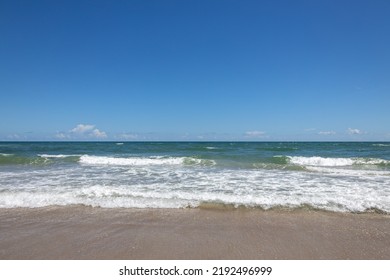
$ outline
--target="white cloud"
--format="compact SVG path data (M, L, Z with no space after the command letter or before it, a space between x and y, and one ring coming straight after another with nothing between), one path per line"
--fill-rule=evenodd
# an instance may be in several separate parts
M91 134L92 135L96 137L97 138L106 138L107 136L107 134L103 131L98 130L100 129L94 129Z
M250 137L264 137L266 133L262 131L247 131L246 133L245 131L245 136Z
M106 132L102 131L95 127L95 125L85 124L78 124L78 125L69 131L74 136L84 138L106 138L107 136ZM71 137L68 135L61 135L62 133L58 135L61 136L68 136L69 139Z
M337 133L334 131L321 131L317 133L320 135L334 135Z
M122 140L135 140L139 138L138 134L130 133L123 133L119 135L116 137Z
M348 128L347 132L349 133L347 134L355 135L362 134L364 133L360 130L355 128Z
M8 139L17 140L21 139L21 136L18 134L12 134L7 136Z
M69 138L69 135L68 135L64 133L58 132L60 133L56 133L55 136L55 138L60 139L65 139Z
M78 125L74 128L70 130L70 132L83 134L84 133L92 131L95 127L94 125L90 125L80 124Z

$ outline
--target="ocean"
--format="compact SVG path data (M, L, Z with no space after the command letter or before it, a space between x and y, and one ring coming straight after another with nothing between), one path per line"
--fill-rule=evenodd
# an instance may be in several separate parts
M230 208L293 209L297 208L341 212L371 212L390 213L390 143L356 142L0 142L0 208L82 205L107 208L215 208L219 209Z

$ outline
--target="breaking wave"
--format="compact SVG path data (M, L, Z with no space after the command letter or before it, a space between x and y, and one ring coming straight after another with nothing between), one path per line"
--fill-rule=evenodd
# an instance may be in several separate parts
M328 167L352 166L357 165L371 165L390 166L390 161L382 159L374 158L329 158L313 156L313 157L292 156L288 156L289 162L294 164L307 166Z
M202 159L187 157L126 157L128 158L120 157L114 157L96 156L82 155L79 162L83 164L96 165L106 165L129 166L139 166L162 165L213 165L216 163L211 160Z

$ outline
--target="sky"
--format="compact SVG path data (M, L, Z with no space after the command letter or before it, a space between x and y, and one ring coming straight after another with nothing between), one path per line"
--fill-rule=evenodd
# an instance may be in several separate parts
M278 0L129 0L101 1L71 0L41 1L0 0L0 141L48 140L157 141L163 140L236 141L390 141L390 0L329 0L286 1Z

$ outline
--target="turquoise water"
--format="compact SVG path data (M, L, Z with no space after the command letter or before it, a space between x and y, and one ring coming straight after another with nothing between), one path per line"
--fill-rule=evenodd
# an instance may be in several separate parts
M373 210L390 212L390 143L369 143L276 142L102 142L0 142L0 207L35 207L78 204L105 207L170 208L195 207L255 207L267 209L277 207L285 207L290 208L305 207L335 211L349 212Z

